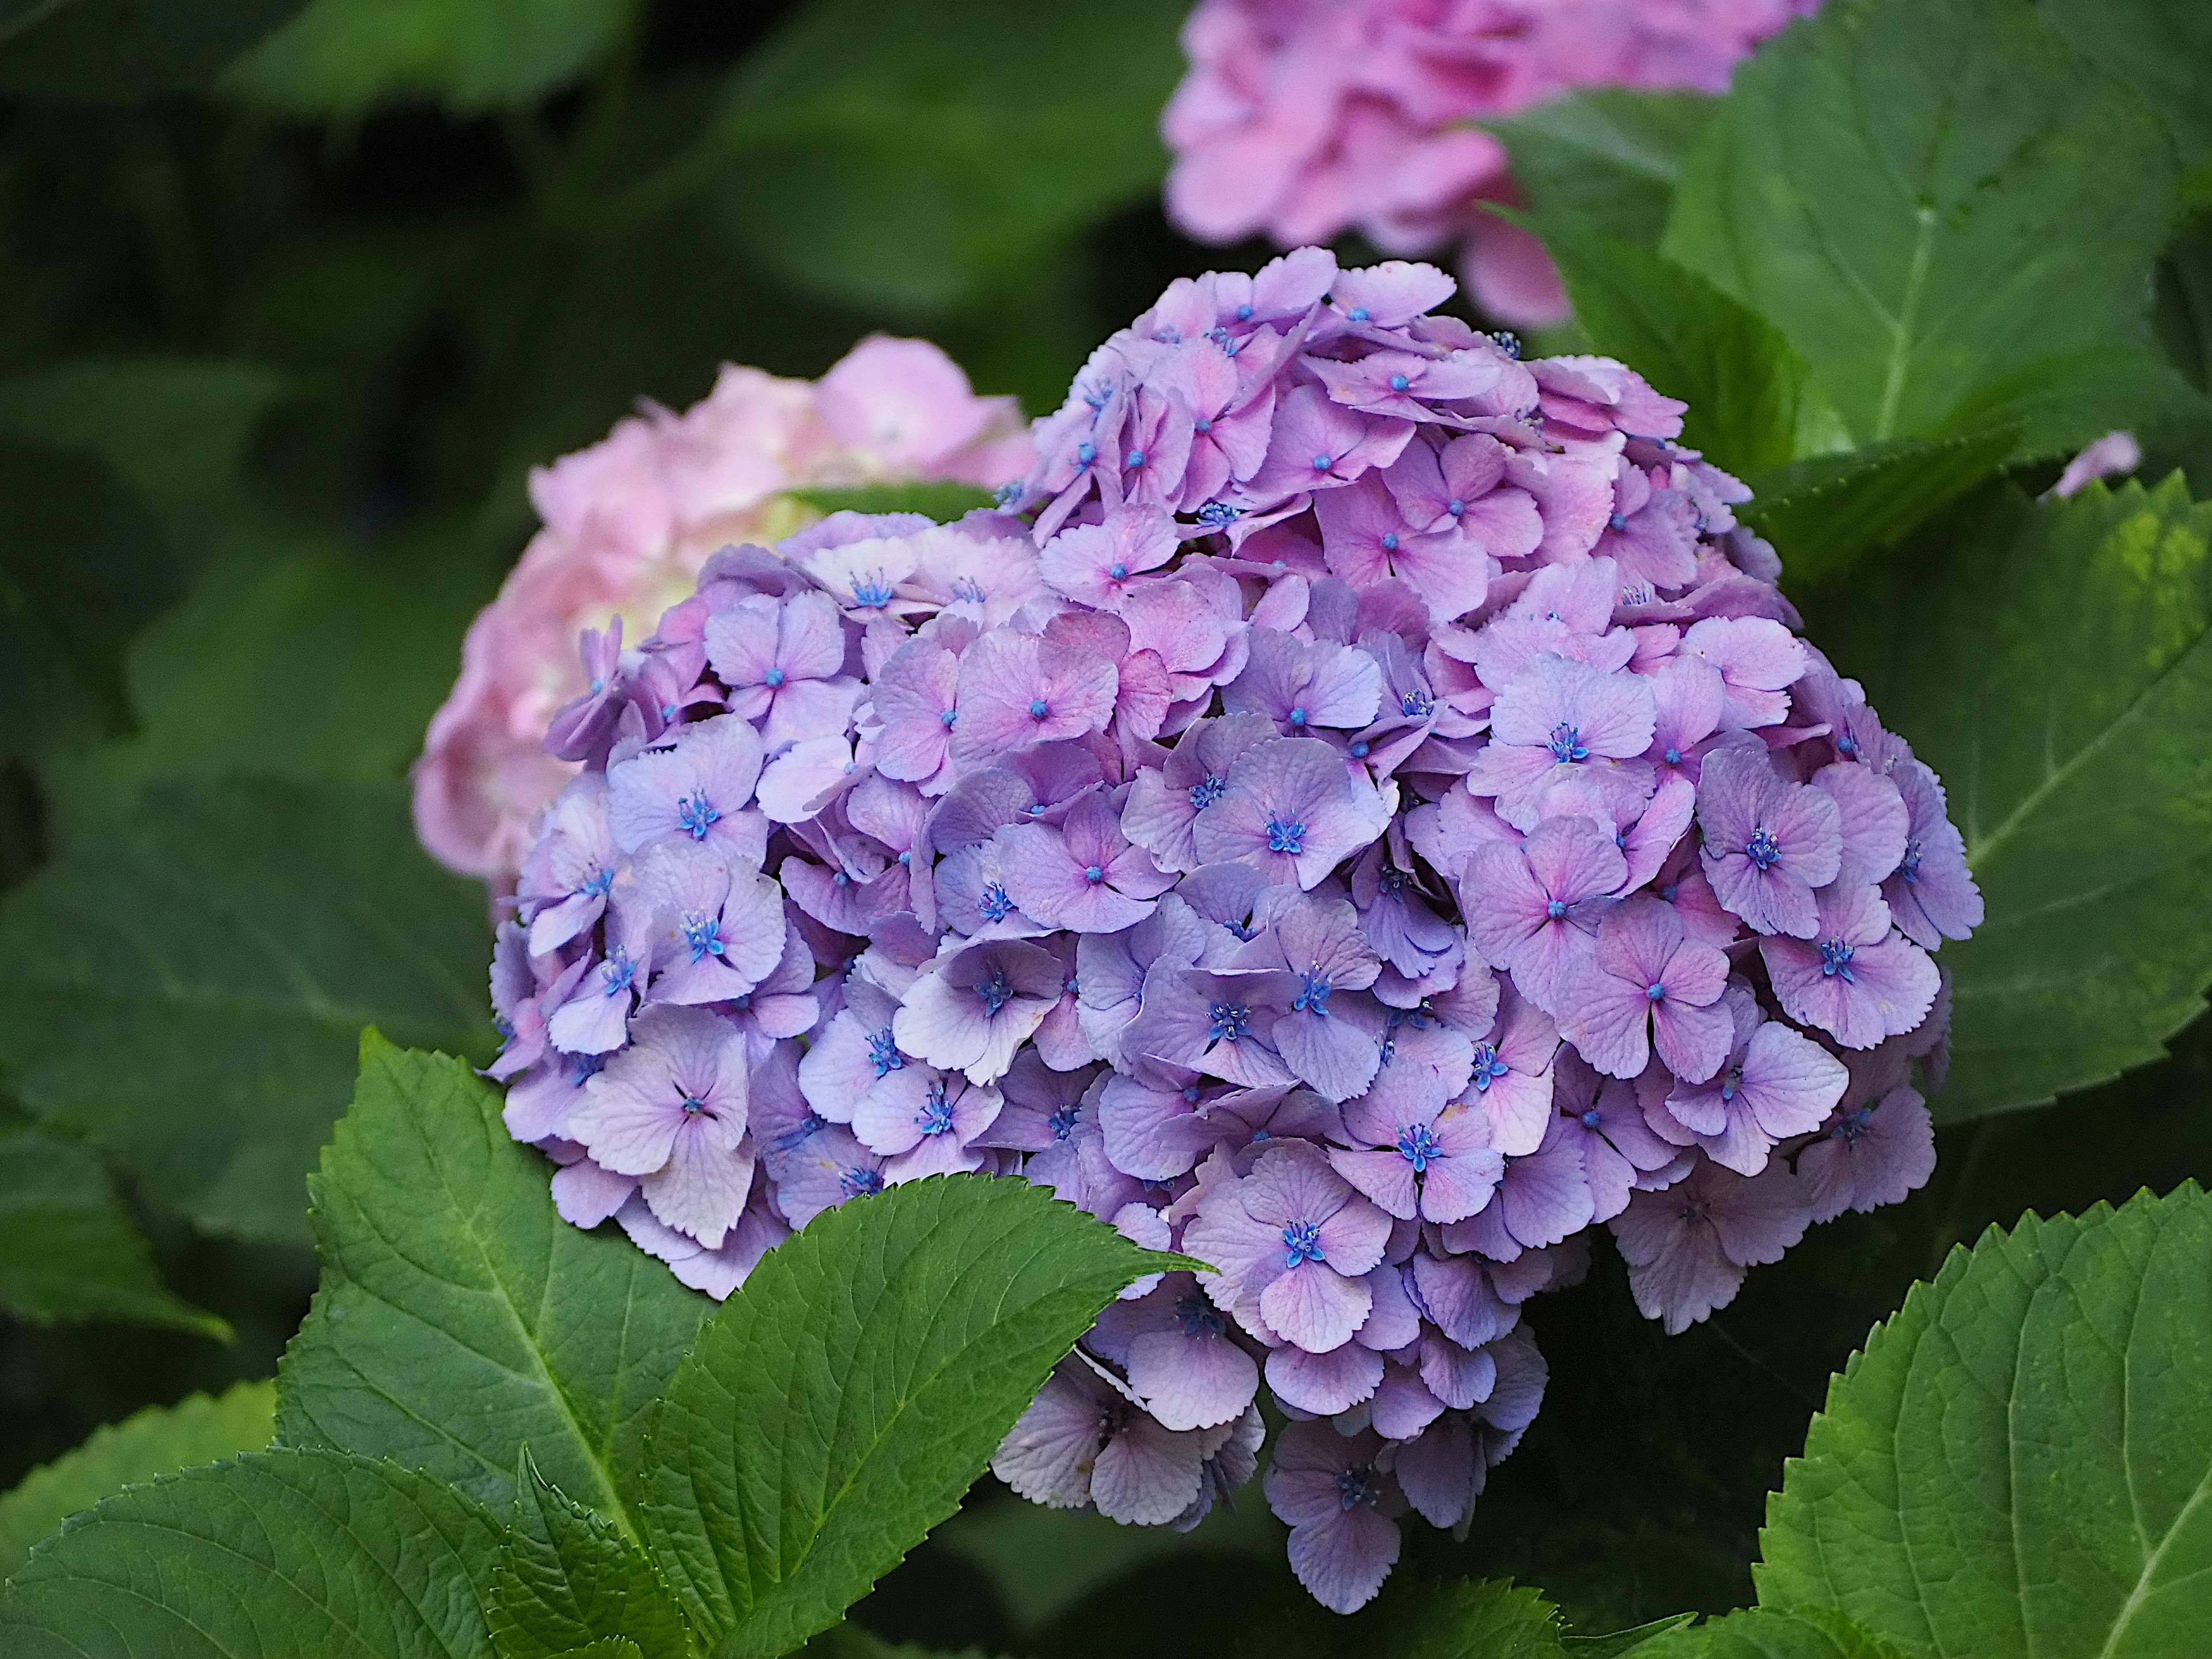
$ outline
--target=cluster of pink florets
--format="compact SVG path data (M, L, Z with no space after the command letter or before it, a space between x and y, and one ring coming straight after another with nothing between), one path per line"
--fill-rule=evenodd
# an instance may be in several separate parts
M1222 243L1262 233L1285 246L1327 240L1352 228L1390 253L1419 254L1460 244L1462 276L1485 311L1518 327L1562 321L1566 304L1551 262L1534 237L1486 210L1488 203L1517 204L1504 148L1475 123L1510 115L1572 88L1607 85L1717 92L1752 47L1819 0L1200 0L1182 33L1191 69L1163 116L1163 135L1177 157L1166 193L1171 218L1190 235Z
M1608 359L1518 360L1516 345L1435 312L1454 285L1422 264L1347 270L1307 248L1259 272L1182 281L1092 357L1063 410L1036 422L1028 473L958 523L837 514L779 543L722 550L641 644L586 633L584 691L551 721L548 750L581 769L543 818L493 968L511 1132L549 1153L560 1212L584 1227L612 1218L690 1284L726 1296L786 1233L852 1196L954 1170L1028 1178L1146 1243L1209 1263L1135 1286L1061 1365L994 1462L1024 1496L1135 1523L1190 1526L1258 1467L1262 1386L1287 1418L1266 1483L1302 1582L1332 1608L1360 1606L1389 1572L1407 1512L1455 1529L1538 1409L1546 1370L1522 1316L1530 1297L1586 1272L1589 1227L1610 1225L1639 1306L1673 1331L1708 1315L1818 1220L1902 1198L1933 1166L1927 1088L1947 1024L1931 949L1978 921L1980 906L1935 778L1797 634L1772 550L1732 516L1748 492L1678 443L1683 407Z

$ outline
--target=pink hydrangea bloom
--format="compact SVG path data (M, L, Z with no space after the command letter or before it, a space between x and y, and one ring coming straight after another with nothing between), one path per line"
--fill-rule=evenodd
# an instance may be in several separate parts
M1457 244L1461 274L1485 311L1516 327L1560 322L1566 307L1555 271L1533 237L1485 210L1485 204L1516 202L1504 149L1475 123L1514 114L1548 97L1585 85L1721 91L1742 56L1819 0L1201 0L1182 30L1190 70L1163 114L1162 133L1176 159L1167 185L1168 212L1179 228L1204 241L1227 243L1264 234L1285 246L1328 240L1352 228L1390 253L1419 256Z
M707 398L680 414L649 404L599 443L532 472L529 490L544 526L464 641L460 678L432 722L413 775L415 820L424 845L448 867L509 890L533 840L536 819L576 768L546 753L544 739L553 714L587 690L575 642L580 631L623 616L641 641L662 614L693 592L708 556L729 543L773 542L816 515L786 492L799 488L949 478L994 489L1027 471L1030 449L1012 398L975 397L960 368L928 342L871 336L814 384L726 365Z

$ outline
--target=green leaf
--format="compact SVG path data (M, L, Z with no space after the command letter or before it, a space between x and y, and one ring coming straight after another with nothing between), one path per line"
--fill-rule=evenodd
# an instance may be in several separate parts
M260 1239L305 1239L301 1182L346 1098L362 1025L374 1023L404 1038L481 1052L489 1046L482 977L489 948L479 890L434 868L414 844L401 789L392 785L313 786L250 779L165 781L112 801L108 820L76 836L0 910L0 1054L24 1103L84 1137L139 1176L151 1194L210 1231Z
M14 1659L224 1659L284 1656L318 1659L457 1659L489 1648L482 1607L498 1548L499 1528L486 1510L428 1478L386 1464L325 1451L274 1451L197 1470L112 1497L36 1550L0 1599L0 1646Z
M282 1365L279 1439L287 1444L325 1443L423 1468L472 1497L503 1507L515 1500L514 1474L526 1442L548 1479L637 1538L634 1510L648 1405L671 1377L712 1304L611 1229L586 1233L559 1219L547 1193L550 1167L539 1152L514 1142L501 1122L500 1096L459 1060L399 1050L372 1033L362 1040L359 1088L313 1183L324 1282Z
M1607 1659L1913 1659L1905 1650L1863 1629L1832 1611L1817 1608L1785 1612L1755 1607L1692 1626L1678 1626L1605 1656Z
M645 1659L637 1644L626 1638L614 1637L593 1641L583 1646L568 1650L563 1659Z
M0 439L0 499L9 505L0 521L0 699L11 712L0 737L0 757L21 757L98 736L122 723L126 714L120 682L120 659L133 633L176 599L179 584L162 531L138 499L96 456L40 443Z
M1738 517L1775 544L1795 581L1822 580L1850 568L1867 552L1895 546L1934 514L1992 475L2015 448L2020 428L2002 427L1933 441L1914 438L1895 439L1839 453L1817 456L1748 478L1755 498L1738 509Z
M868 514L919 513L944 523L957 519L970 510L994 505L992 492L955 481L917 482L859 485L847 488L799 489L787 494L825 514L842 510Z
M1683 162L1717 109L1718 100L1698 94L1601 88L1573 92L1539 105L1514 118L1485 124L1510 151L1515 180L1546 228L1565 223L1648 248L1656 246L1664 228Z
M1346 1629L1350 1638L1338 1650L1346 1656L1382 1653L1407 1656L1407 1659L1559 1659L1562 1652L1558 1610L1533 1589L1501 1581L1455 1579L1412 1583L1389 1595Z
M266 1448L273 1432L276 1389L272 1380L239 1382L217 1398L195 1394L170 1407L147 1407L119 1423L102 1425L78 1447L29 1474L0 1500L0 1578L10 1575L21 1565L32 1546L58 1528L65 1519L127 1486L142 1485L161 1475Z
M1941 953L1954 988L1954 1066L1936 1111L1945 1122L2036 1103L2159 1056L2164 1041L2199 1012L2212 975L2212 756L2203 738L2212 722L2212 506L2192 505L2178 476L2149 492L2132 482L2114 493L2095 484L2071 501L2035 507L2009 488L1966 502L1857 592L1822 635L1840 671L1861 678L1882 716L1942 778L1987 909L1984 926Z
M1561 1645L1566 1659L1623 1659L1659 1637L1696 1623L1698 1615L1686 1612L1655 1620L1629 1629L1599 1634L1562 1636Z
M2134 89L2165 120L2185 166L2197 167L2212 161L2212 11L2193 0L2039 0L2039 10L2076 51Z
M1804 361L1770 325L1705 279L1650 251L1565 222L1540 219L1534 222L1563 276L1577 319L1597 350L1633 365L1659 392L1689 403L1681 441L1729 471L1747 475L1785 465L1799 453L1800 431L1820 422Z
M459 114L531 104L575 79L613 46L630 9L629 0L313 0L305 10L235 64L224 82L227 89L255 105L295 115L354 117L377 103L413 96L433 100Z
M2122 422L2070 395L2085 365L2107 392L2115 356L2151 374L2145 275L2166 237L2176 210L2176 171L2166 137L2136 98L2074 55L2031 9L2013 0L1872 0L1826 9L1776 39L1739 70L1732 93L1686 164L1662 249L1766 316L1802 354L1857 445L1996 424L2000 411L1980 394L1997 382L2027 427L2021 447L2028 456L2060 453Z
M689 1632L666 1582L641 1550L601 1516L577 1504L543 1479L526 1449L518 1476L513 1522L500 1555L489 1620L501 1659L550 1659L596 1640L627 1638L635 1642L642 1659L692 1659Z
M99 1159L82 1146L35 1128L0 1130L0 1305L16 1316L35 1322L107 1320L171 1327L228 1340L229 1326L174 1297L164 1285L137 1227L125 1212Z
M2203 1650L2208 1630L2204 1586L2212 1575L2212 1204L2192 1182L2161 1200L2142 1193L2117 1212L2101 1204L2079 1218L2027 1217L2008 1233L1992 1228L1971 1252L1955 1249L1934 1283L1918 1285L1837 1380L1770 1506L1756 1578L1761 1605L1791 1612L1828 1607L1906 1647L1966 1659L2033 1653L2040 1659L2161 1659Z
M653 1413L645 1515L654 1557L674 1584L692 1627L725 1659L780 1654L826 1627L952 1509L1054 1365L1121 1286L1176 1260L1141 1250L1105 1226L1027 1183L957 1176L929 1179L828 1211L769 1255L705 1329Z
M83 359L33 374L0 380L0 432L91 451L143 495L170 515L190 518L234 489L254 428L288 389L284 377L259 365L233 361L177 358Z
M185 4L159 0L17 0L0 9L0 91L31 96L115 104L149 95L198 90L245 49L299 9L304 0L193 0Z
M1176 34L1188 9L1184 0L1127 0L1109 8L1036 5L1027 0L925 0L889 7L866 0L813 0L752 52L738 71L724 130L737 155L717 189L717 212L733 240L793 286L840 301L910 314L954 307L1031 263L1048 244L1157 191L1167 161L1156 132L1159 110L1184 69Z

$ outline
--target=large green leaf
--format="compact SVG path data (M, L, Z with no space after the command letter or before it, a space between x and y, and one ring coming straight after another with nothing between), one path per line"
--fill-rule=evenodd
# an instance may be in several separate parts
M1911 1649L1964 1659L2178 1659L2212 1643L2212 1202L2191 1182L2163 1199L2141 1194L2117 1212L2101 1204L2079 1218L2027 1217L2008 1233L1991 1228L1971 1253L1956 1249L1933 1284L1918 1285L1837 1380L1770 1506L1756 1578L1761 1605L1786 1611L1828 1607Z
M1510 118L1485 124L1509 149L1516 181L1548 232L1555 224L1571 224L1646 247L1656 246L1665 226L1684 159L1710 121L1718 100L1701 94L1595 88L1564 94Z
M706 1328L653 1413L645 1513L652 1547L696 1630L726 1659L780 1654L824 1628L951 1510L1053 1367L1123 1285L1176 1260L1141 1250L1099 1222L1024 1182L957 1176L924 1181L830 1210L768 1256Z
M146 1407L122 1421L98 1428L80 1447L33 1471L0 1500L0 1577L9 1576L21 1565L33 1545L58 1528L66 1518L122 1490L179 1470L261 1449L269 1444L273 1431L276 1392L273 1382L264 1380L237 1382L218 1398L196 1394L172 1406Z
M726 129L738 155L718 190L720 216L734 240L797 288L868 306L922 313L957 304L1033 261L1048 243L1157 190L1166 161L1155 131L1159 110L1183 69L1176 33L1188 9L1183 0L1127 0L1108 8L1037 5L1028 0L922 0L888 7L866 0L813 0L744 60L734 85Z
M1768 323L1705 279L1656 253L1565 221L1534 221L1564 278L1577 319L1597 350L1633 365L1661 392L1688 402L1681 441L1725 470L1745 475L1786 465L1801 453L1801 440L1817 444L1826 418L1802 359Z
M2039 0L2040 10L2075 49L2130 86L2165 118L2185 164L2194 167L2212 161L2212 9L2194 0Z
M325 1451L275 1451L201 1469L114 1496L36 1550L0 1601L0 1649L17 1659L478 1659L489 1650L483 1613L500 1530L486 1510L432 1480L386 1464Z
M419 1468L502 1510L514 1500L514 1474L526 1443L547 1478L636 1537L635 1507L647 1406L673 1373L711 1305L611 1229L587 1234L560 1220L547 1194L550 1166L538 1152L514 1143L500 1120L501 1097L458 1060L399 1050L372 1033L362 1040L359 1088L313 1183L324 1278L312 1310L283 1360L278 1438L288 1444L325 1443Z
M228 360L149 357L82 360L0 380L0 432L90 450L164 512L186 517L202 511L234 489L254 428L287 389L285 378L258 364Z
M302 0L13 0L0 9L0 92L106 103L199 88L249 46L300 9Z
M501 1659L553 1659L593 1641L627 1637L641 1650L641 1659L693 1659L689 1632L666 1583L641 1549L607 1521L545 1482L526 1454L517 1480L514 1516L495 1578L489 1623Z
M36 1128L0 1129L0 1305L15 1316L37 1322L105 1320L169 1326L221 1338L229 1334L227 1324L180 1300L164 1286L137 1227L125 1213L99 1159L86 1148Z
M1404 1583L1344 1628L1346 1638L1334 1650L1346 1657L1377 1652L1407 1656L1407 1659L1561 1659L1559 1611L1534 1590L1500 1581L1449 1580Z
M10 713L0 733L0 757L27 756L94 738L122 724L125 712L119 676L122 655L134 632L177 598L179 580L161 525L113 471L91 453L11 437L0 441L0 698Z
M1607 1659L1913 1659L1903 1649L1863 1629L1832 1611L1818 1608L1783 1613L1766 1608L1746 1609L1710 1622L1662 1632L1609 1655Z
M2212 507L2192 505L2179 477L2148 492L2136 483L2038 507L2009 489L1972 498L1856 589L1821 635L1841 671L1862 678L1881 715L1942 778L1988 910L1983 927L1941 953L1954 980L1954 1068L1936 1111L1947 1121L2039 1103L2158 1056L2163 1042L2200 1011L2212 970Z
M76 836L0 910L0 1057L26 1105L88 1139L141 1177L151 1194L211 1231L278 1241L306 1237L301 1181L346 1099L362 1026L374 1023L405 1039L481 1051L489 1036L482 976L489 947L479 891L434 868L414 845L399 787L225 779L179 781L118 793L106 821Z
M2179 383L2149 356L2145 276L2169 231L2177 201L2172 153L2155 119L2132 94L2075 55L2020 0L1870 0L1828 7L1749 59L1685 170L1662 248L1766 316L1802 352L1856 443L1999 425L2008 414L2025 422L2024 453L2053 454L2141 416L2146 398L2175 395ZM1977 395L2002 382L2001 401Z
M1942 508L1989 477L2015 448L2020 428L2008 426L1939 440L1894 439L1842 453L1814 456L1749 478L1755 498L1738 509L1738 517L1776 544L1793 581L1825 579L1847 569L1868 551L1894 546Z
M434 100L457 112L471 112L532 102L575 78L614 43L630 9L630 0L313 0L307 9L235 64L225 81L228 88L257 105L300 115L355 115L380 101L412 95Z

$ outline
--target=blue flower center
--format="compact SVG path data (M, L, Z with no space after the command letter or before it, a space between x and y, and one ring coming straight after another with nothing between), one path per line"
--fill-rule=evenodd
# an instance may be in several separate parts
M879 1170L854 1166L841 1170L838 1180L839 1189L845 1197L871 1196L880 1193L884 1186Z
M1127 568L1125 563L1116 562L1109 568L1108 574L1111 580L1120 581L1127 576Z
M1362 307L1354 307L1347 313L1348 319L1357 323L1364 323L1370 320L1370 313L1368 308Z
M1079 445L1076 453L1079 464L1087 467L1096 458L1097 453L1096 447L1091 443L1086 441Z
M1334 463L1334 459L1327 454L1316 454L1312 458L1311 465L1312 471L1317 473L1327 472Z
M974 988L975 993L984 1006L987 1017L995 1017L1012 997L1014 994L1003 969L994 971L988 977L978 982Z
M1848 1114L1830 1133L1832 1137L1841 1139L1848 1145L1854 1144L1868 1132L1873 1109L1869 1107L1862 1107Z
M1071 1103L1061 1105L1046 1118L1045 1124L1056 1141L1065 1142L1069 1139L1079 1115L1079 1103Z
M1216 528L1227 525L1241 515L1243 508L1226 503L1216 501L1205 503L1196 515L1200 522Z
M1547 918L1553 920L1562 919L1566 914L1570 907L1564 900L1553 898L1547 901L1546 908Z
M1603 1114L1594 1106L1580 1113L1577 1120L1585 1129L1595 1131L1599 1129L1603 1121Z
M1141 469L1146 464L1147 458L1145 451L1140 448L1131 448L1125 456L1125 467L1129 470Z
M1382 893L1393 896L1401 896L1408 884L1410 878L1406 872L1395 867L1386 866L1378 875L1378 886Z
M1325 1016L1327 1012L1326 1003L1334 988L1330 981L1316 971L1310 970L1302 975L1300 993L1293 1003L1294 1009Z
M954 726L958 717L957 709L947 708L939 714L940 724L948 730Z
M1302 854L1305 826L1300 822L1285 823L1279 817L1269 817L1264 826L1268 850L1273 853L1297 855Z
M1821 972L1824 977L1839 977L1846 982L1855 982L1850 965L1855 953L1853 947L1838 937L1820 942Z
M1048 705L1045 700L1039 698L1032 700L1029 705L1029 712L1032 718L1039 720L1045 718L1048 713Z
M1393 392L1402 393L1408 390L1410 384L1408 377L1402 373L1392 374L1389 380L1389 386Z
M1569 722L1562 721L1553 728L1547 741L1547 745L1557 763L1571 763L1582 762L1589 758L1589 750L1583 739L1577 727Z
M1401 699L1401 714L1410 718L1421 719L1428 717L1434 710L1434 698L1423 689L1416 688L1403 693Z
M1285 1250L1285 1268L1295 1268L1304 1261L1322 1261L1325 1257L1325 1251L1319 1239L1317 1224L1299 1219L1282 1228L1281 1237Z
M592 874L577 890L580 896L593 897L604 897L610 892L615 878L615 872L611 868L595 866Z
M1781 848L1777 840L1766 828L1762 826L1754 830L1745 846L1745 854L1759 871L1764 872L1777 863L1781 856Z
M1198 783L1191 787L1188 793L1194 811L1202 811L1219 799L1226 787L1225 780L1218 775L1209 773Z
M604 1067L606 1055L568 1055L568 1079L572 1087L580 1088L592 1077L598 1074Z
M1425 1173L1430 1160L1443 1158L1445 1154L1430 1127L1425 1124L1414 1124L1403 1129L1396 1140L1396 1150L1413 1165L1416 1173Z
M953 1111L947 1100L944 1085L940 1083L932 1085L914 1122L924 1136L934 1136L950 1132L953 1127Z
M702 793L696 797L689 795L678 798L677 816L679 827L690 834L695 841L703 842L714 823L720 820L721 813Z
M786 675L781 668L771 667L763 672L763 684L772 690L780 688L785 684Z
M1376 1504L1380 1496L1372 1465L1363 1465L1340 1473L1335 1476L1341 1510L1348 1511L1363 1504Z
M1626 530L1626 520L1623 515L1616 512L1608 515L1608 529L1616 533Z
M624 953L618 951L616 956L601 965L601 970L605 982L604 994L611 998L630 990L635 975L636 963Z
M1201 1292L1191 1291L1178 1299L1176 1310L1184 1336L1193 1338L1206 1335L1219 1336L1225 1334L1227 1323Z
M1215 1042L1240 1040L1249 1034L1251 1012L1249 1005L1217 1002L1209 1007L1209 1038Z
M1249 303L1238 305L1236 308L1234 314L1238 321L1249 321L1254 314L1254 308Z
M1650 1002L1656 1003L1663 1000L1666 995L1666 989L1662 982L1655 981L1647 985L1645 994Z
M1724 1104L1732 1103L1740 1091L1742 1081L1742 1069L1739 1065L1731 1066L1723 1076L1720 1091L1721 1098Z
M694 1118L707 1114L707 1109L704 1103L696 1097L688 1097L682 1102L681 1109L686 1118Z
M1012 913L1015 907L1001 884L992 883L985 886L979 894L978 908L987 921L994 923L1002 921Z
M1908 884L1917 884L1918 869L1923 854L1923 842L1917 838L1908 839L1905 854L1899 867L1899 872Z
M1663 758L1666 764L1671 767L1680 767L1682 758L1680 750L1670 745L1663 752Z
M697 963L708 954L721 956L726 955L726 944L720 935L720 917L690 913L684 918L684 933L693 962Z
M891 1071L902 1068L905 1063L903 1056L897 1048L891 1027L884 1027L869 1035L869 1060L878 1079Z
M1086 866L1083 872L1086 882L1094 884L1102 883L1104 879L1104 872L1102 867L1095 865Z
M1466 501L1458 498L1455 498L1447 502L1446 510L1448 514L1455 518L1462 516L1466 509Z
M878 574L864 581L856 579L853 589L854 605L860 608L881 608L890 604L893 595L891 583Z

